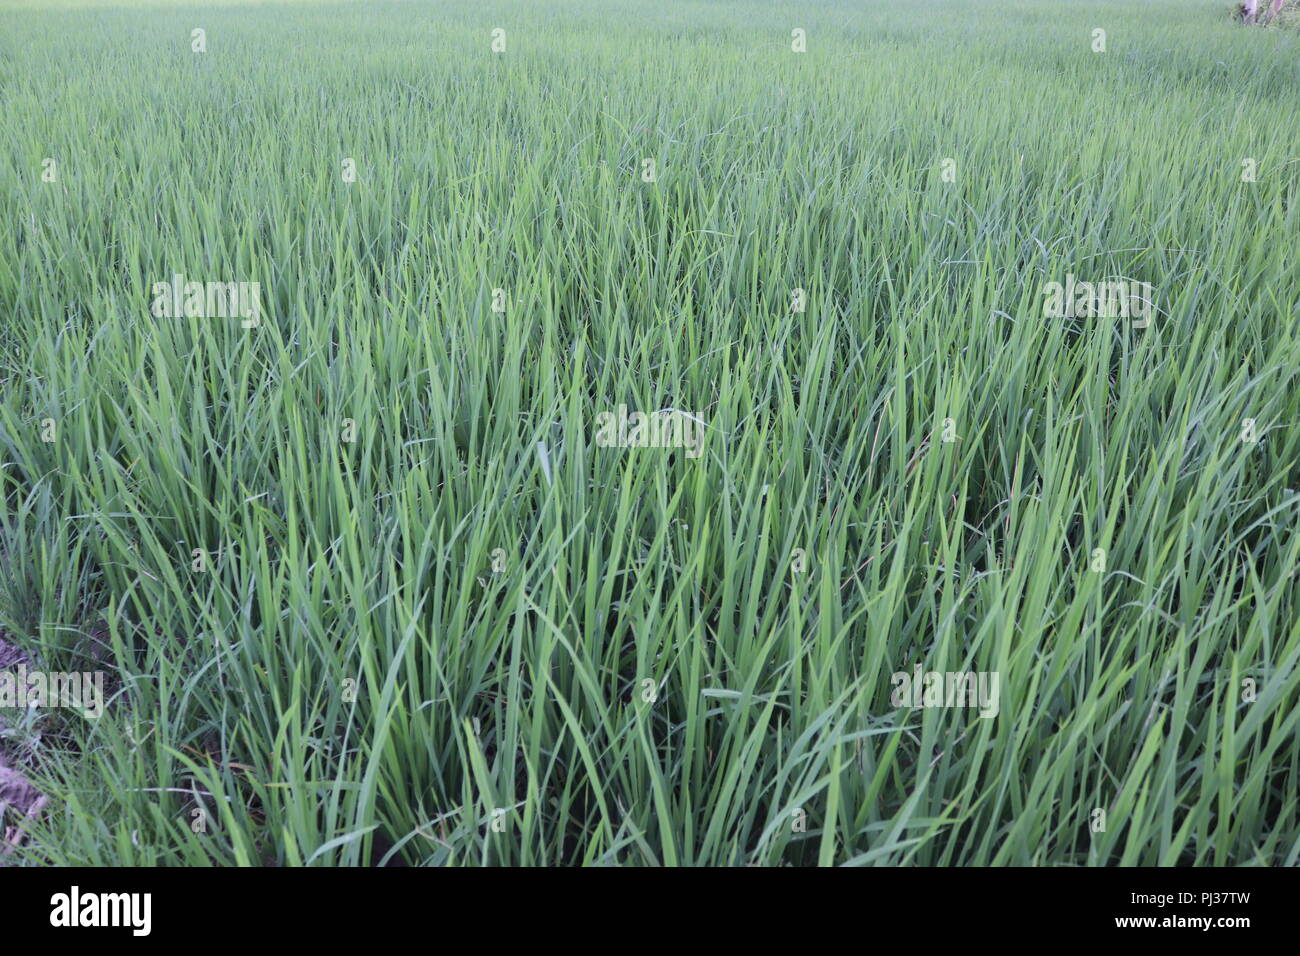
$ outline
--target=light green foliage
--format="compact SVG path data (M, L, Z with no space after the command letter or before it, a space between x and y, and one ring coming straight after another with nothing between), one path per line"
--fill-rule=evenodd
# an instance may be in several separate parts
M1300 536L1300 256L1300 36L1235 27L1220 2L703 2L259 3L195 6L156 3L5 3L0 18L0 627L53 670L108 670L117 695L100 721L50 712L31 775L53 801L19 856L58 863L407 864L1294 864L1300 856ZM1043 286L1067 276L1152 282L1157 312L1146 329L1122 319L1043 317ZM709 424L702 455L595 445L596 415L619 407L698 412ZM1000 673L1000 714L892 706L890 674L914 667ZM172 277L261 283L262 323L151 315L151 287Z

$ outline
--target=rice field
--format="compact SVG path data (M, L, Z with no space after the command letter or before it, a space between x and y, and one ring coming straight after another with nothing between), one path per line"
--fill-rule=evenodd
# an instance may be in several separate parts
M33 707L0 691L0 765L45 800L38 812L6 811L18 865L1295 866L1300 860L1300 255L1300 30L1238 26L1223 0L812 0L541 0L537 2L2 0L0 19L0 643L28 672L100 675L102 700Z

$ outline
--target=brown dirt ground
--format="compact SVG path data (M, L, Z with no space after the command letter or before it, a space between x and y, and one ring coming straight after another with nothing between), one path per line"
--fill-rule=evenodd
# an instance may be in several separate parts
M23 819L36 817L45 806L46 798L40 794L21 772L21 756L7 749L4 740L0 738L0 866L4 866L4 858L11 853L21 841L22 831L16 824ZM22 651L7 640L4 632L0 630L0 670L12 669L28 659ZM0 711L0 730L5 726L4 712Z

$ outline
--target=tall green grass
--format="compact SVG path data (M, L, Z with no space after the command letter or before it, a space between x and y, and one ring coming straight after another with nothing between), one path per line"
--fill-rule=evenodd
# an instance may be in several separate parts
M51 710L28 738L29 774L52 799L19 858L58 864L1288 864L1300 861L1300 537L1300 265L1300 37L1233 26L1221 1L813 3L548 0L544 3L296 2L199 5L7 2L0 11L0 626L49 670L108 670L115 697L99 721ZM1151 281L1158 311L1148 329L1115 319L1045 319L1041 289L1067 275ZM178 272L200 281L260 281L265 314L258 329L223 318L154 318L150 287ZM619 407L687 409L708 421L703 453L595 445L596 415ZM999 673L1000 713L892 706L890 675L915 667Z

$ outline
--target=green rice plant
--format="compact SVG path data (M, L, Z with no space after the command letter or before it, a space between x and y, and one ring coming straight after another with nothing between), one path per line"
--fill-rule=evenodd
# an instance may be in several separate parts
M1293 865L1300 861L1300 540L1293 534L1300 505L1300 265L1300 36L1235 27L1216 0L759 4L758 0L431 2L7 2L0 26L0 629L48 671L107 671L110 699L101 718L51 708L23 770L50 800L14 860L62 865ZM1047 289L1073 281L1150 284L1149 315L1046 314ZM996 677L995 714L894 695L916 669ZM661 441L597 440L601 420L664 410ZM258 285L215 315L206 287L188 315L185 282Z

